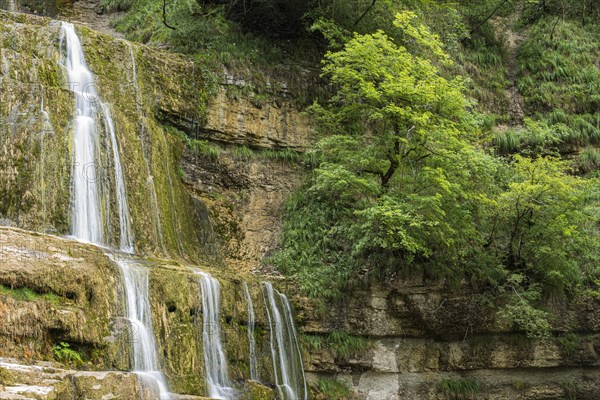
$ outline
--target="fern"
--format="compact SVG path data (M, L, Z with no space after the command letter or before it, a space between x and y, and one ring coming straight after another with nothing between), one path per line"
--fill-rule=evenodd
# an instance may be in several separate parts
M60 362L65 363L71 363L75 365L82 365L83 361L80 353L70 347L70 344L65 342L61 342L51 348L55 359Z

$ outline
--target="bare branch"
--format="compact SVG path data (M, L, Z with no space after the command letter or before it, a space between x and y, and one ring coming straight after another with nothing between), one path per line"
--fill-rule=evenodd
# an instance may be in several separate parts
M173 30L177 29L176 28L168 24L166 17L166 0L163 0L163 24L167 27Z

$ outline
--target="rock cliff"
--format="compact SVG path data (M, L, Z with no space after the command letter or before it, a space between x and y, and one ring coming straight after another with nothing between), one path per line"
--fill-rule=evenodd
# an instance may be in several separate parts
M283 93L240 93L237 89L245 83L228 75L211 92L199 67L186 57L135 44L78 26L90 68L97 75L100 96L111 104L119 136L139 261L150 269L151 309L161 363L172 391L192 396L206 395L199 326L202 319L196 268L209 271L220 280L223 290L222 330L232 379L240 385L249 385L249 353L242 281L249 281L256 310L259 371L263 384L274 384L264 305L258 282L268 278L292 294L295 288L261 263L277 246L284 202L302 181L306 168L300 163L260 155L266 150L305 151L313 141L308 121ZM36 398L139 398L141 390L130 371L129 332L122 325L122 292L117 268L103 249L48 234L68 235L70 223L70 122L72 118L72 97L60 67L60 29L56 20L0 11L0 216L2 224L14 227L0 230L0 358L0 398L18 398L22 393ZM455 287L419 276L379 286L364 284L338 303L324 305L296 294L293 298L306 367L312 383L333 378L345 383L362 399L595 399L600 398L600 302L594 298L576 298L566 304L546 298L547 307L556 313L551 340L534 342L497 315L497 304L483 301L484 289L462 284ZM59 366L53 349L64 341L83 358ZM220 151L214 155L194 153L185 140L207 140ZM114 192L106 205L107 215L115 215ZM254 390L264 398L274 397L268 388ZM111 175L102 176L110 187Z

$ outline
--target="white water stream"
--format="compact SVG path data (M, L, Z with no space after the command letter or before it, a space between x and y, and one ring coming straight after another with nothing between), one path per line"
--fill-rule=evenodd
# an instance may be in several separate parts
M72 202L73 206L72 225L72 235L79 240L90 243L103 245L103 222L101 214L99 186L96 171L98 136L96 128L96 108L97 94L95 88L94 78L86 63L80 41L71 23L62 22L61 49L64 42L65 52L64 63L67 73L69 88L73 92L75 100L75 115L73 131L72 188Z
M113 156L115 188L119 218L119 247L122 252L134 253L134 242L130 224L125 183L121 166L117 138L109 106L101 102L96 91L94 77L86 64L81 44L72 24L62 22L61 48L65 49L64 63L67 73L69 85L75 96L75 114L73 140L72 194L73 208L72 234L76 239L101 246L105 246L104 235L106 229L101 213L100 199L101 193L97 173L98 148L99 142L97 127L98 105L104 118L104 122ZM152 397L167 400L171 398L164 375L160 372L151 320L148 270L133 259L107 253L120 268L123 279L126 318L131 325L134 369L143 385L154 393Z
M246 300L247 308L247 317L248 323L247 327L248 331L249 349L250 373L251 380L259 381L257 362L256 351L256 343L254 334L255 328L255 315L253 305L248 286L247 282L243 282L244 295Z
M107 217L109 200L99 183L99 159L100 143L98 129L101 125L97 115L101 114L106 131L108 145L112 150L116 201L119 218L119 247L122 252L134 253L134 244L126 193L126 187L120 161L118 141L109 106L101 102L95 87L94 75L87 66L81 44L72 24L63 22L62 26L61 45L65 52L63 62L75 102L75 115L73 127L72 206L72 235L78 240L106 247L109 242L105 237L109 231L103 212ZM126 318L131 323L133 334L132 339L134 368L144 385L155 393L154 397L163 400L171 398L165 378L160 371L150 312L149 276L148 269L137 263L132 257L113 258L122 272ZM282 400L306 400L308 395L299 346L290 305L286 296L274 290L270 283L263 282L262 287L270 328L270 340L278 397ZM210 397L230 400L236 398L236 392L231 386L227 371L227 361L221 340L220 321L221 289L218 281L207 273L199 273L202 295L204 359ZM244 285L248 316L248 338L250 345L250 365L251 379L258 380L254 333L255 315L248 287ZM151 201L156 224L157 236L164 251L156 193L148 162L146 158ZM132 52L136 90L136 101L139 105L135 59ZM177 230L177 246L183 251Z
M120 269L124 280L126 317L131 326L131 340L133 348L134 370L147 387L151 387L161 400L167 400L171 398L165 378L159 369L156 345L154 338L150 308L149 283L149 276L147 268L140 266L132 260L120 258L115 260Z
M146 132L146 126L144 122L144 116L142 106L142 98L139 87L137 73L137 65L135 56L132 45L128 43L129 50L132 64L132 76L135 93L136 108L137 114L140 119L140 142L147 173L147 189L149 193L152 212L156 248L162 250L163 254L167 255L163 237L160 213L154 180L151 170L147 145L145 136Z
M301 354L290 305L286 296L274 289L270 282L262 282L263 294L267 311L267 315L270 327L270 341L278 399L283 400L307 400L308 393Z
M206 377L209 393L209 397L220 399L234 399L236 394L234 389L230 385L227 370L227 362L221 341L220 320L221 290L219 282L208 273L198 272L200 279L202 299L203 331L203 337L204 357L206 373Z

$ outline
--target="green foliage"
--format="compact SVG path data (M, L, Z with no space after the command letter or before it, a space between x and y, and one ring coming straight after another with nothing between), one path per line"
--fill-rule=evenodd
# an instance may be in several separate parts
M528 339L545 339L549 337L551 327L549 321L549 314L533 306L540 300L541 293L538 285L524 290L520 287L525 277L515 274L509 278L505 288L512 290L516 296L511 296L509 304L505 308L500 311L500 316L508 320L518 329L526 333Z
M321 162L310 178L305 192L297 194L288 206L283 238L284 248L272 261L285 272L296 275L305 291L316 296L336 296L364 268L376 274L385 273L415 259L428 259L441 269L451 268L462 257L457 251L459 244L478 240L472 221L461 217L470 213L477 197L476 186L483 185L491 159L476 152L467 140L473 133L473 122L465 109L468 103L462 94L461 79L446 80L434 64L451 64L437 38L410 13L397 15L396 25L436 61L430 61L413 54L381 32L354 37L341 51L327 53L324 69L337 91L326 105L314 104L310 109L326 136L317 144ZM478 184L470 176L476 173L480 177Z
M524 118L525 127L502 130L497 131L494 142L497 147L497 153L501 155L516 153L526 154L531 156L549 154L556 154L560 145L565 139L545 122Z
M107 12L126 11L130 9L134 3L134 0L100 0L100 7L102 11Z
M342 2L334 0L325 0L312 3L305 16L311 30L319 32L327 39L332 49L338 49L352 37L354 33L367 34L382 30L390 34L397 40L403 40L402 34L394 29L393 22L389 17L410 9L421 21L427 19L433 26L433 31L439 34L448 49L456 49L460 40L466 36L466 28L457 9L453 4L445 2L435 2L424 0L390 0L373 2L372 0L350 0Z
M327 339L328 348L337 356L343 356L341 357L356 355L364 351L367 347L367 342L365 338L351 335L343 331L333 331Z
M307 163L312 164L312 162L307 154L296 151L292 149L287 148L280 150L271 149L261 150L258 155L262 158L269 160L276 160L289 163L300 163L304 162Z
M336 357L342 357L355 356L365 351L368 347L367 339L363 337L351 335L344 331L338 331L340 330L331 332L328 336L306 335L301 335L301 341L314 351L319 351L325 349L331 350Z
M253 151L251 149L244 145L240 146L235 146L231 151L231 155L232 153L233 157L239 160L246 161L252 159L254 155Z
M195 155L199 157L204 157L209 159L214 160L218 159L221 154L222 150L220 147L205 140L192 139L185 133L171 126L165 126L164 129L175 137L188 147L189 150Z
M453 53L460 67L460 71L467 79L468 95L478 101L478 110L496 115L496 122L506 122L508 116L510 99L507 90L510 84L509 77L509 56L506 46L506 37L504 32L485 19L494 13L494 18L507 16L514 11L514 0L500 2L493 0L463 0L456 5L471 33L461 41L462 46L458 52Z
M469 95L476 99L481 110L502 115L507 114L509 100L506 93L506 89L509 84L507 77L508 71L506 50L502 41L496 37L496 33L492 25L487 23L471 35L469 39L464 41L464 47L457 55L457 60L461 67L461 71L472 80L467 85Z
M28 288L22 288L12 289L4 285L0 285L0 294L8 295L19 301L35 301L39 299L47 301L51 303L56 304L60 302L61 298L54 293L38 293Z
M573 380L564 380L560 382L560 384L564 391L565 399L566 400L576 400L577 398L577 392L579 391L580 387L578 382Z
M495 147L496 158L482 145L488 139L483 134L496 119L471 112L462 79L447 76L452 64L438 38L412 12L397 15L394 29L402 33L404 42L380 31L346 38L343 46L325 55L323 73L331 81L332 95L328 102L315 102L309 109L323 137L317 145L318 163L301 190L293 195L286 207L281 250L269 260L284 273L296 277L302 290L312 297L337 297L348 288L371 279L383 279L400 271L417 270L459 281L464 277L493 284L496 294L506 305L500 315L533 339L549 337L551 314L541 308L544 293L560 294L594 285L598 278L599 233L594 221L599 217L597 181L575 176L568 163L554 156L568 143L575 143L568 131L556 128L567 125L590 138L594 137L591 113L574 114L569 108L554 108L542 117L526 118L522 127L496 132ZM489 55L474 49L471 63L479 68L505 68L501 44ZM484 49L493 38L482 25L480 33L485 40L471 45ZM581 165L594 165L593 154L586 154ZM497 90L504 89L499 77Z
M189 148L198 156L203 156L207 158L215 160L218 159L222 151L221 148L204 140L190 139L188 143Z
M60 342L52 347L52 352L55 360L64 363L68 364L72 364L76 366L84 364L82 358L79 352L71 348L70 344L65 342Z
M597 262L598 234L593 222L594 218L592 205L596 198L593 181L569 175L570 170L567 163L551 157L540 157L531 159L516 155L507 189L493 200L493 211L490 215L490 234L487 245L490 250L498 251L509 268L517 270L527 270L530 276L547 286L558 289L581 282L585 275L595 273L595 263Z
M300 338L303 344L307 346L310 350L315 351L319 351L323 349L325 345L325 341L323 337L314 335L302 334L301 333Z
M600 142L600 70L596 65L600 52L600 32L595 28L582 26L574 21L558 19L543 18L531 27L529 38L521 47L518 62L519 73L518 88L524 98L529 112L536 115L537 119L544 121L555 133L561 143L578 146Z
M321 378L317 383L317 389L320 394L324 395L324 398L331 400L347 400L352 398L352 391L343 383L334 379Z
M128 39L154 44L168 45L177 51L199 55L204 61L228 64L235 62L244 63L258 62L263 57L273 57L281 59L279 52L264 39L245 34L237 27L226 20L220 9L198 3L194 0L175 0L167 3L167 22L177 28L173 30L164 25L162 17L163 0L141 0L134 3L130 12L124 17L116 22L116 28L127 34Z
M557 18L564 18L568 17L580 20L583 25L589 24L592 25L600 19L600 6L598 2L586 0L527 0L524 4L523 20L530 22L535 21L546 16L554 16Z
M600 150L593 148L586 148L579 153L577 163L580 170L585 173L590 172L596 170L600 168Z
M439 386L441 391L450 399L457 400L476 399L475 395L479 392L480 388L480 383L474 380L466 379L445 379L441 381Z
M581 340L579 336L575 333L569 332L558 337L557 340L560 347L563 353L568 356L576 353L579 349L581 345Z

